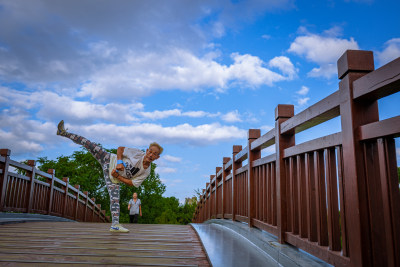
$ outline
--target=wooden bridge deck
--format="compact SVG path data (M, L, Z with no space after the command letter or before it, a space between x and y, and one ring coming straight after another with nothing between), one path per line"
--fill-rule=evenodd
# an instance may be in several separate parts
M210 266L198 237L191 226L175 225L125 225L131 233L109 233L109 224L97 223L53 222L32 222L26 223L0 225L0 265L13 266L45 266L63 264L78 266L83 265L104 265L113 266L117 265L128 266Z

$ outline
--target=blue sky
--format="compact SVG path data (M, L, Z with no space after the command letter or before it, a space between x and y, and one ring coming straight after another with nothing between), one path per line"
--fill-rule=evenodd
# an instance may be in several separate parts
M157 162L159 175L167 186L166 196L176 196L182 200L194 194L194 189L203 188L216 166L221 166L223 157L232 155L232 145L245 145L248 128L260 128L263 134L274 126L274 108L279 104L293 104L297 113L327 96L338 89L336 62L346 49L373 50L377 68L400 56L400 1L390 1L294 1L290 0L204 1L108 1L0 0L0 147L12 149L12 158L19 160L32 159L43 156L53 159L61 155L69 155L80 147L55 135L57 122L63 118L70 131L80 134L109 148L121 146L145 148L152 140L164 145L165 153ZM302 142L323 135L340 131L340 119L335 119L296 136L296 142ZM398 94L379 102L381 119L399 114L398 105L400 98ZM399 163L400 149L397 142L397 155ZM263 154L271 153L274 148L269 148Z

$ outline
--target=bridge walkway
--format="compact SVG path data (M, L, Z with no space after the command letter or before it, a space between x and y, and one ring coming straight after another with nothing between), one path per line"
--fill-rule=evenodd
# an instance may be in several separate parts
M149 225L127 224L126 227L131 231L127 233L109 233L109 224L101 223L53 222L28 222L24 223L0 225L0 265L15 266L45 266L54 265L75 266L94 265L113 266L117 265L126 266L210 266L208 260L198 236L190 225Z

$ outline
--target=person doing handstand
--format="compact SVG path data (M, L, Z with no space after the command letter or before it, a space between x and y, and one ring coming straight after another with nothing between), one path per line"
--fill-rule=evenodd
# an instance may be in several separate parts
M119 223L120 207L120 187L119 183L121 182L131 186L139 187L144 180L150 175L151 168L151 164L154 160L158 159L163 151L163 149L158 143L154 142L150 144L148 149L144 152L138 149L134 148L118 147L117 154L110 153L108 152L98 145L79 135L68 132L64 128L64 122L62 119L58 125L57 134L70 139L77 144L84 146L102 166L104 178L110 199L110 208L112 220L112 224L110 228L110 232L130 232Z

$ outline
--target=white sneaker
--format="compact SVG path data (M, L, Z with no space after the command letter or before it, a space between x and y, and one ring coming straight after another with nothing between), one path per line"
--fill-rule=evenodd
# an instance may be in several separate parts
M110 228L110 232L121 232L125 233L129 232L129 230L125 228L121 225L119 224L115 224L117 225L112 225Z

